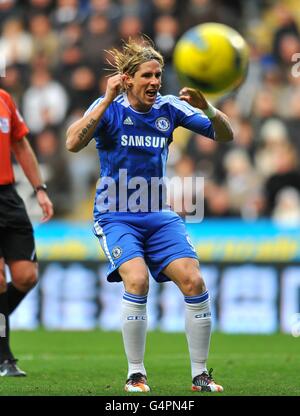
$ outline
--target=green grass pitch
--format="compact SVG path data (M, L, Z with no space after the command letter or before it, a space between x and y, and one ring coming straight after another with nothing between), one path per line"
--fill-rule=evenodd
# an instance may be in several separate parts
M127 366L123 350L121 334L117 332L105 332L98 330L87 332L63 332L39 330L31 332L15 331L11 334L12 348L19 360L20 367L29 373L26 378L0 378L0 396L128 396L132 395L123 391L127 370ZM272 335L233 335L213 333L208 368L213 367L216 381L224 386L224 394L216 393L212 395L237 396L300 396L300 338L294 338L289 335L278 334ZM146 395L161 396L193 396L201 394L190 390L191 384L190 368L186 341L184 333L164 333L156 332L148 332L145 362L152 391Z

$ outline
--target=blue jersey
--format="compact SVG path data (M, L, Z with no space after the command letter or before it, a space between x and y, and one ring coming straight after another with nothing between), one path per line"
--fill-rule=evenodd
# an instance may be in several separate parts
M155 102L151 109L145 113L138 112L131 107L125 93L116 97L106 110L96 128L94 135L100 161L100 182L97 187L94 210L95 220L101 213L117 211L148 212L150 202L157 198L159 209L164 206L161 189L158 196L151 190L155 179L159 180L165 176L166 166L168 155L168 148L173 139L173 132L176 127L181 126L207 137L214 139L214 131L210 120L197 109L187 103L172 95L162 96L158 94ZM98 104L102 101L104 97L100 97L88 108L86 115ZM146 207L140 200L147 192Z

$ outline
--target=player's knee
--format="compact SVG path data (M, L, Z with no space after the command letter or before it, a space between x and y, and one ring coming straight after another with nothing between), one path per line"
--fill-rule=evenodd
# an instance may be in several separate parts
M37 270L35 268L31 268L27 270L26 271L25 269L21 276L15 276L13 280L14 285L20 290L24 292L28 292L30 290L37 284L38 278Z
M180 287L184 295L188 296L192 296L197 295L203 293L206 289L204 281L200 273L200 271L198 271L186 275L184 279L182 281Z
M127 279L126 283L125 288L126 291L132 294L141 295L146 295L148 292L149 287L148 276L141 275L141 276L136 275L131 278L132 279Z

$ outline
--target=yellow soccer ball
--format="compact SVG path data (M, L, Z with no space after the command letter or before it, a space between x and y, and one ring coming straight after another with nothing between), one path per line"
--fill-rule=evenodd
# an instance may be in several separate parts
M184 33L177 43L174 50L173 61L179 80L182 85L198 89L207 94L218 95L224 94L237 88L244 80L247 72L249 57L249 52L247 44L243 37L234 29L226 25L217 23L205 23L195 26Z

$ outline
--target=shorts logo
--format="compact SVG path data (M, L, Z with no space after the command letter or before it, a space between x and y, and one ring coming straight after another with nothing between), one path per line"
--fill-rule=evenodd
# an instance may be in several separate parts
M112 255L114 259L118 259L122 254L122 249L119 247L117 246L113 248L112 251Z
M4 117L1 117L0 120L0 129L2 132L3 133L9 133L10 128L9 125L9 119Z
M168 119L164 117L160 117L156 120L155 124L156 128L160 130L161 131L167 131L170 127L170 123Z

